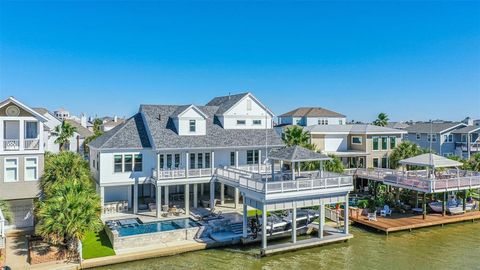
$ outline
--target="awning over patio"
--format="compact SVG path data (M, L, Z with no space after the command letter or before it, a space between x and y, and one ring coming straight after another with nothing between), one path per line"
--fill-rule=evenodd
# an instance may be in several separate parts
M326 155L318 153L303 147L296 145L295 146L291 146L278 149L272 149L268 155L268 158L272 160L278 160L292 162L320 161L332 160Z
M409 158L401 160L399 163L403 165L411 165L428 167L432 168L455 167L459 167L463 165L463 164L457 161L446 158L435 154L427 153L428 154L424 154Z

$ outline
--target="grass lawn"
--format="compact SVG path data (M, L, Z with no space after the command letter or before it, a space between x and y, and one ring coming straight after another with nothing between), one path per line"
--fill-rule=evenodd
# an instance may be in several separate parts
M98 233L92 232L88 233L85 238L82 242L83 246L83 258L88 259L108 256L115 255L112 245L104 229Z
M262 211L260 210L248 210L247 212L247 216L250 217L252 217L256 215L257 212L259 217L260 216L262 215ZM270 214L271 213L267 212L267 216L270 216Z

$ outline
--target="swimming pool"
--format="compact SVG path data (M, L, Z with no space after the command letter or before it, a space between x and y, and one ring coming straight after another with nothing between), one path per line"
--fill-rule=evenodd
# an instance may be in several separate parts
M119 220L115 222L115 226L113 227L118 233L120 237L135 235L152 233L168 231L191 228L200 226L199 223L189 218L182 218L184 219L179 219L146 223L143 223L138 219Z

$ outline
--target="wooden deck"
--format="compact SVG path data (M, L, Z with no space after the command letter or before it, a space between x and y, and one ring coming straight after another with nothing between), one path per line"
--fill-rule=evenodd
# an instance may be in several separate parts
M442 225L459 222L480 220L480 210L458 215L449 215L443 216L440 214L428 214L425 220L422 215L402 214L394 214L390 217L377 217L377 221L369 221L366 216L350 216L351 221L382 231L386 233L400 231L409 230L433 226Z

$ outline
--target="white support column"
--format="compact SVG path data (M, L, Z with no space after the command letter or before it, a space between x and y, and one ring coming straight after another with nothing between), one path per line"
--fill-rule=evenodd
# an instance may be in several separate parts
M221 182L220 189L220 205L224 205L225 201L225 185L222 183Z
M138 179L135 179L134 190L134 203L133 201L134 206L133 213L136 214L138 213Z
M319 209L319 228L318 235L321 240L323 237L323 233L325 222L325 207L323 202L321 202Z
M262 153L261 155L261 151L259 148L258 153L258 171L260 174L261 170L261 166L262 162L261 159Z
M160 218L161 214L161 196L162 198L161 191L161 186L157 185L156 188L156 214L157 218Z
M132 209L133 211L134 206L133 208L132 195L132 185L128 185L128 189L127 187L128 193L128 203L129 209Z
M184 189L184 197L185 209L185 213L188 217L190 213L190 209L189 193L189 184L185 184Z
M24 120L20 120L19 123L19 150L22 151L24 150L24 148L25 132L24 127L25 123ZM2 136L4 135L2 134L1 134Z
M189 152L188 151L185 155L185 175L187 179L189 176L189 167L190 163L189 165L190 160L189 156Z
M100 187L100 196L101 202L102 214L103 212L104 207L105 191L105 187L101 186Z
M292 243L296 243L297 229L297 224L296 220L297 216L297 209L295 204L294 202L294 207L292 211L292 236Z
M239 203L239 190L240 189L236 188L234 190L234 202L235 208L237 208Z
M165 186L164 190L165 196L165 205L169 206L169 186Z
M211 175L213 175L215 171L215 165L214 167L215 163L214 161L215 159L215 152L213 151L211 151Z
M198 207L198 184L193 184L193 207L196 208Z
M345 234L349 234L349 227L348 229L349 223L349 196L348 193L345 197L345 201L344 218L344 232Z
M215 181L213 180L211 180L210 185L210 210L213 211L215 207Z
M243 232L242 236L245 238L247 237L248 215L247 206L244 202L243 207Z
M237 149L235 152L235 167L238 168L239 166L239 152Z
M266 229L267 223L267 209L266 205L263 205L262 210L262 245L261 245L263 250L265 250L267 247L267 233Z

